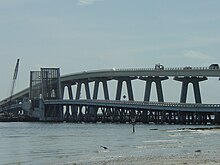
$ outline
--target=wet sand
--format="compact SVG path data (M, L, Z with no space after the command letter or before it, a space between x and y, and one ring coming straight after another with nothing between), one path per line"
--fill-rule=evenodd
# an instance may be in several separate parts
M188 155L177 155L163 156L159 156L155 157L149 156L135 157L119 158L110 160L93 162L81 163L73 163L68 165L149 165L174 165L220 165L220 159L219 155L215 154L210 157L201 153L194 153L196 154Z

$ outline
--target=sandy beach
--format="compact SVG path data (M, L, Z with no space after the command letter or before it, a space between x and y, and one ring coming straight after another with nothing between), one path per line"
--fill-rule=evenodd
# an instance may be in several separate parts
M180 155L160 156L154 157L150 156L132 157L123 158L119 158L110 160L93 162L81 163L72 163L67 165L149 165L175 165L220 165L220 158L218 153L213 153L212 155L211 151L209 156L208 156L202 153L197 153L189 155Z

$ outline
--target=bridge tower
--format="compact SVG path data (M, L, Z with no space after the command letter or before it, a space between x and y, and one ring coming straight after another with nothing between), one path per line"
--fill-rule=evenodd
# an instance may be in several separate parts
M33 117L39 117L40 121L62 121L63 119L63 111L61 105L44 105L44 100L49 100L60 99L62 98L61 93L60 72L60 68L41 68L41 71L31 71L30 76L30 96L29 96L32 103L32 108L31 112Z

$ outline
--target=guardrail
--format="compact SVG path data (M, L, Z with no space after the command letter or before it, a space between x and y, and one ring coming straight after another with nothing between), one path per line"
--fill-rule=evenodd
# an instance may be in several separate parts
M210 109L215 109L217 108L220 113L220 104L202 104L184 103L178 103L168 102L164 103L160 102L155 102L137 101L125 101L115 100L117 101L111 100L45 100L45 104L61 104L66 105L64 104L81 105L79 104L86 105L90 105L95 106L93 105L106 106L112 106L116 105L122 107L135 107L142 106L140 107L146 106L151 107L170 108L190 108L197 109L195 108Z
M209 67L166 67L162 69L150 68L133 68L119 69L121 68L117 69L114 69L114 71L162 71L171 70L173 71L178 70L176 71L183 70L210 70ZM210 69L213 70L220 70L220 69Z
M210 70L210 68L208 67L192 67L189 66L185 67L164 67L164 69L148 68L114 68L110 69L96 70L87 71L87 70L81 72L73 73L75 74L74 75L78 75L90 73L105 72L109 72L116 71L114 72L121 71L155 71L172 70L172 71L179 70L177 71L182 70ZM64 76L69 76L73 75L73 74L68 74ZM220 70L220 69L211 69L214 70Z

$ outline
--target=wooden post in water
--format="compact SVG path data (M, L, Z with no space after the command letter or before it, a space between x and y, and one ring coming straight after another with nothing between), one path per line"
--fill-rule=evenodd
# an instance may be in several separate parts
M132 133L135 133L135 117L133 117L131 119L132 127L133 129L132 128Z

